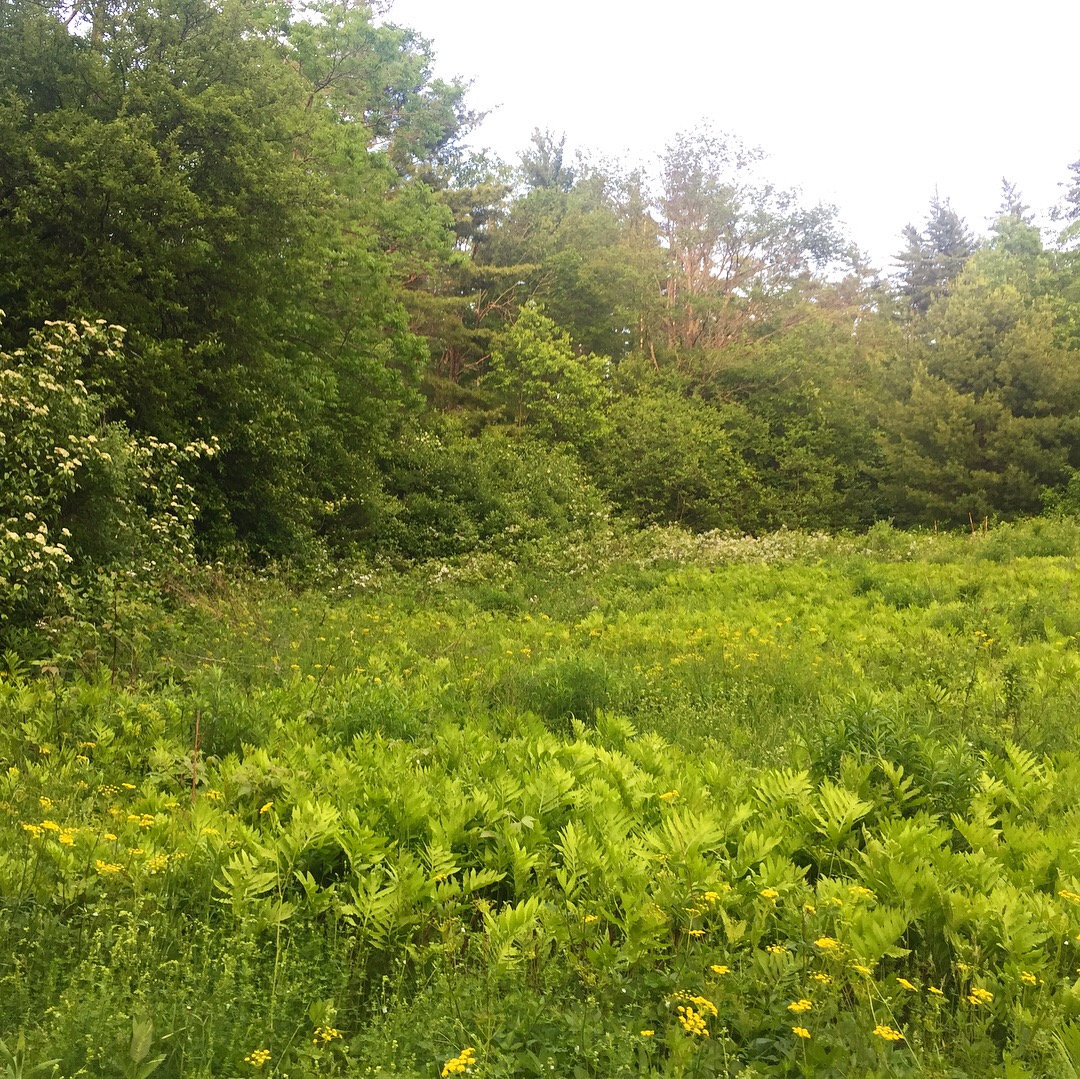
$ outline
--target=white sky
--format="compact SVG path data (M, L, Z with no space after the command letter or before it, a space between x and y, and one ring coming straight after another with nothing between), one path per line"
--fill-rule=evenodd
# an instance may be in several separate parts
M1058 201L1069 163L1080 158L1075 42L1080 38L1080 4L1075 0L1030 0L1006 5L989 0L803 0L759 0L757 4L699 0L636 7L624 0L547 0L539 5L499 0L396 0L385 20L416 29L434 42L439 76L472 79L471 106L494 110L471 141L514 163L536 126L567 134L567 150L583 148L652 166L671 136L704 118L768 152L763 174L785 186L799 186L806 201L836 202L852 239L887 271L901 246L900 229L911 220L921 225L935 186L980 234L997 208L1002 175L1018 184L1027 203L1042 212Z

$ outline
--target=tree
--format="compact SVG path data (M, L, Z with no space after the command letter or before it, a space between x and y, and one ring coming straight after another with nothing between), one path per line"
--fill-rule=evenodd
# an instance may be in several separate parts
M516 425L529 427L540 437L566 443L581 450L601 440L607 423L604 411L607 394L604 384L605 360L594 355L577 355L570 338L534 303L521 308L518 319L495 338L488 372L482 384L503 400Z
M298 554L312 535L361 530L377 479L374 462L418 399L413 390L425 347L409 330L404 291L454 250L451 213L413 173L450 157L462 125L461 88L430 80L430 56L419 38L392 27L373 27L367 4L325 5L288 16L272 3L125 0L95 7L90 28L62 6L10 0L0 10L0 275L0 305L14 313L3 340L16 346L43 317L99 316L129 329L123 363L89 364L85 376L109 401L110 416L158 438L179 442L215 435L222 449L198 479L208 537L216 546L234 539L272 554Z
M706 127L679 135L667 149L662 164L657 208L668 267L664 290L668 350L722 349L744 334L767 325L806 284L813 269L827 264L842 255L843 247L832 207L801 208L795 193L756 181L751 170L762 158L761 152Z
M975 242L963 219L952 209L948 199L942 201L935 192L925 226L921 231L913 224L906 225L902 234L908 246L896 256L900 271L900 289L912 313L925 314L934 299L948 293L950 283L958 276L966 261L975 251Z

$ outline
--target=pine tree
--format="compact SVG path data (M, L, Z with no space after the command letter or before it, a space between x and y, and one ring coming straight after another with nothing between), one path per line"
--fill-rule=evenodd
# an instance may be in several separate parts
M901 233L909 246L896 257L900 267L900 288L912 311L918 314L925 314L934 298L949 293L949 285L960 273L966 261L976 249L975 241L963 218L953 210L948 199L941 200L935 192L924 229L920 231L910 223Z

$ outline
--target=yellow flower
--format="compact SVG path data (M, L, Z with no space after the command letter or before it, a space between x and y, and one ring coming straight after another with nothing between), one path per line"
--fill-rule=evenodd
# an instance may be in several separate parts
M103 833L103 838L108 841L116 841L118 837L115 833Z
M645 1029L640 1031L641 1036L646 1038L653 1037L655 1033L655 1031L651 1029Z
M778 898L780 894L776 889L770 887L762 890L760 894L765 898L775 904L776 899Z
M319 1026L314 1033L313 1044L324 1046L335 1039L339 1039L343 1037L342 1032L336 1028Z
M872 976L872 970L867 966L860 964L853 964L851 969L865 976Z
M597 915L593 914L589 914L584 917L585 924L591 924L596 923L599 919Z
M839 941L833 938L827 936L823 936L814 941L815 946L826 951L834 951L840 949L841 945Z
M1072 903L1080 903L1080 894L1066 889L1060 889L1058 893L1060 897L1061 897Z
M99 859L95 861L95 867L98 873L105 876L117 874L123 871L123 866L116 863L108 863Z
M22 823L21 827L24 831L28 832L31 837L35 839L40 838L43 833L43 829L38 825L30 823Z
M61 830L60 826L51 820L47 819L42 821L40 827L46 831L56 832L60 832Z
M917 988L913 983L906 979L899 976L896 980L899 985L905 989L912 992L918 992Z
M980 987L973 987L967 997L967 1000L973 1005L980 1005L992 1002L994 998L992 992Z
M268 801L259 809L259 814L262 815L272 810L274 804L273 801Z
M53 808L54 804L51 798L45 796L39 797L39 804L42 809L46 810L50 810Z
M831 984L832 980L831 976L823 972L816 972L811 975L812 979L824 985L828 985Z
M886 1025L879 1024L874 1029L873 1034L887 1041L893 1042L903 1040L904 1036L898 1031Z
M791 1003L787 1006L788 1010L794 1013L798 1014L806 1012L812 1009L813 1005L811 1001L805 998Z
M455 1074L462 1074L475 1063L475 1050L470 1047L465 1049L457 1056L448 1061L443 1067L441 1073L442 1079Z
M659 799L663 801L671 801L678 797L679 793L677 789L673 789L659 795Z
M945 995L942 990L936 987L931 986L927 988L929 993L934 996L942 997Z
M726 965L714 964L709 967L711 971L718 975L725 975L730 973L730 968Z
M813 904L805 903L802 908L805 913L812 915L816 914L816 908Z
M133 790L137 789L135 784L129 782L125 782L120 785L127 790Z
M1037 984L1037 979L1035 975L1028 971L1022 971L1020 975L1020 979L1022 983L1033 986Z
M700 938L704 936L704 931L700 929L692 929L688 931L688 936L695 938Z
M249 1055L244 1058L244 1061L254 1067L258 1068L268 1063L271 1057L270 1051L265 1049L260 1048L252 1051Z
M60 843L67 846L73 846L75 842L75 833L66 830L61 832L58 838Z
M848 890L851 895L856 898L873 898L875 894L872 890L863 886L853 885Z
M766 951L771 954L778 955L786 954L787 950L785 946L778 944L771 944L766 947Z
M693 1036L708 1037L709 1033L703 1015L690 1006L678 1006L677 1011L679 1020L685 1032Z
M799 1026L792 1026L792 1031L796 1036L802 1039L811 1039L811 1034L807 1028Z

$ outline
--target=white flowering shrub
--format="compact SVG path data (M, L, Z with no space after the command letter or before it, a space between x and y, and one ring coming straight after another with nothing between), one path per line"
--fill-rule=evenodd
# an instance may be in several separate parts
M104 423L104 403L77 377L89 357L118 362L123 345L123 328L85 322L52 322L33 334L25 348L0 354L0 640L12 629L70 609L94 572L120 570L142 574L193 558L193 527L197 513L192 488L181 475L185 462L213 452L213 447L202 443L182 447L134 435L122 425Z

